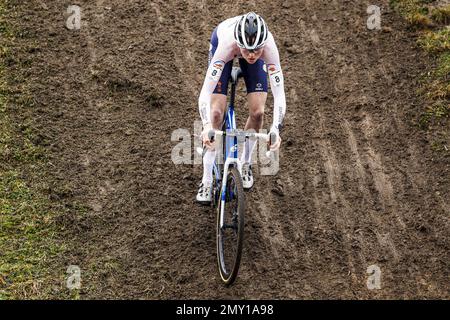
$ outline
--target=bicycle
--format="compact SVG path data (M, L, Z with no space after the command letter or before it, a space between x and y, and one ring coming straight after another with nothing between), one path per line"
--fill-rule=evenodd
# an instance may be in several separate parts
M221 278L226 285L232 284L236 279L240 265L242 253L244 234L245 196L241 178L242 164L238 156L238 138L249 139L263 139L266 141L277 138L266 134L237 130L234 108L236 88L239 78L243 76L240 68L234 67L231 74L231 89L230 100L223 124L222 130L212 130L207 134L212 143L217 136L222 137L222 154L217 153L215 162L213 166L212 208L217 208L217 223L216 227L217 245L217 257L219 271ZM266 155L270 156L270 150Z

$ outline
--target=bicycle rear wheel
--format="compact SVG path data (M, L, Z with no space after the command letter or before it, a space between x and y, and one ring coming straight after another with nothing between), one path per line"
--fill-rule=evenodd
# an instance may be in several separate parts
M244 233L244 223L245 201L241 175L235 167L231 168L227 177L227 183L224 191L225 195L220 195L218 208L217 221L217 251L219 272L224 283L228 285L234 282L238 273L242 252ZM223 205L223 224L221 227L221 211ZM220 201L225 198L225 201Z

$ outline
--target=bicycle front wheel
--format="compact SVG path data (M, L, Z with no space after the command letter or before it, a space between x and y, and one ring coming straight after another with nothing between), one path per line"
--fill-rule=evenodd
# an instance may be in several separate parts
M224 283L228 285L234 282L237 276L241 259L244 235L244 223L245 201L241 175L236 168L232 168L228 173L226 187L220 194L219 201L217 219L217 251L219 272Z

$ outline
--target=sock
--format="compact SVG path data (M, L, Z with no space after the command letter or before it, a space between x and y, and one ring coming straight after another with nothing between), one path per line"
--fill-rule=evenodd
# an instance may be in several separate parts
M204 186L208 186L212 184L213 179L212 172L216 153L215 151L207 150L203 158L203 175L202 182Z
M244 151L241 156L241 159L240 159L242 163L250 163L251 165L253 151L257 141L257 139L246 139L245 143L244 144Z

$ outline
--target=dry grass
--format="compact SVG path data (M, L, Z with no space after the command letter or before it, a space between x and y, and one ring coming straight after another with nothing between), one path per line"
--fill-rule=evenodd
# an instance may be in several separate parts
M426 75L422 87L419 91L426 97L427 103L424 111L419 120L419 126L424 129L428 129L432 135L441 137L439 139L432 142L432 150L449 152L448 143L448 138L450 134L450 28L448 25L450 21L450 5L440 6L436 6L436 1L424 0L392 0L390 5L394 8L406 19L412 28L418 32L417 44L437 60L433 69L424 71Z

